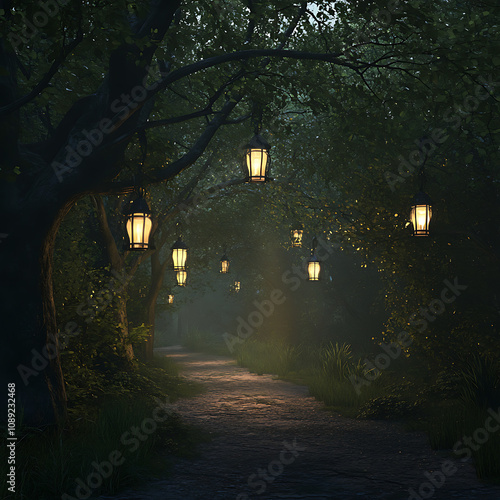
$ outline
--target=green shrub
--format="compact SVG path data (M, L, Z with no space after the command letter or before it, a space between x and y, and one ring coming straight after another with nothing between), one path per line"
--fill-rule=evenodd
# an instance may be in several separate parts
M358 418L375 419L387 419L402 418L415 415L416 410L420 407L421 403L417 401L408 401L396 395L383 395L369 400L360 407L358 413Z
M334 345L331 341L320 352L320 356L321 368L324 376L338 380L346 379L351 374L352 362L352 357L351 346L345 343L339 346L338 342Z

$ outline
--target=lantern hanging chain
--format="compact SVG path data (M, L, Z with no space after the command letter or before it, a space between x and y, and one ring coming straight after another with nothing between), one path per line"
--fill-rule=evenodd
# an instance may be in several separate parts
M144 130L138 132L139 142L140 148L142 152L141 160L138 166L138 171L136 176L134 176L134 182L138 195L142 197L145 195L144 182L144 171L143 173L144 166L147 156L147 138L146 134Z
M178 239L182 240L182 226L180 218L179 220L178 218L175 224L176 230L176 231L178 235Z
M254 130L254 134L259 136L262 125L263 109L263 108L261 103L257 101L254 101L252 107L252 123Z
M315 255L315 251L317 246L318 241L316 236L314 236L312 242L311 256Z
M427 140L423 136L420 140L420 151L423 151L423 160L420 167L419 173L420 191L424 192L426 180L425 171L425 166L427 161L429 157L427 150L424 146L425 141Z
M419 172L420 190L422 192L424 192L425 188L426 179L425 172L423 166L422 167Z

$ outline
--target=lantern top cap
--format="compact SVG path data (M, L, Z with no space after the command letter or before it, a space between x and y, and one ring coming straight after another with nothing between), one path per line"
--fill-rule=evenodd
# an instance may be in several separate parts
M308 262L319 262L319 260L316 255L315 253L312 253L311 257L309 258Z
M148 205L145 199L141 196L138 197L126 207L124 211L124 215L128 216L134 213L140 213L149 214L151 213Z
M423 191L419 191L413 198L412 203L412 205L432 205L432 199L430 198L428 194Z
M188 249L187 245L181 240L181 237L179 237L177 241L174 244L171 249L173 250L176 249Z
M302 230L303 232L304 227L300 222L296 221L294 221L291 225L291 230Z
M252 138L244 148L245 149L260 149L269 150L271 147L269 143L259 134L255 134Z
M221 262L224 261L229 261L228 257L227 256L225 252L224 254L221 258L220 260Z

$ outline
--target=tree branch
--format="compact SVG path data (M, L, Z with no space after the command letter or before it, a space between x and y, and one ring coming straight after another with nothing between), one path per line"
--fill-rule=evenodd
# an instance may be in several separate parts
M6 115L18 109L39 95L49 83L52 78L57 72L69 53L73 51L76 47L83 39L83 34L81 30L79 30L75 39L67 46L62 48L59 56L55 59L47 73L42 78L38 84L27 94L6 106L0 108L0 116Z

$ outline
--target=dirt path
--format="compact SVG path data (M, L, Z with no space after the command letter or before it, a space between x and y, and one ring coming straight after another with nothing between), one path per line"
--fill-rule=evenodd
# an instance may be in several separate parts
M357 421L324 411L323 405L309 396L307 388L264 376L255 375L237 366L229 358L170 349L160 351L176 359L185 368L183 375L206 384L208 391L196 397L179 401L174 407L186 421L203 427L213 434L213 441L201 445L201 457L193 461L181 461L174 467L173 474L169 479L156 481L145 489L102 499L125 500L197 500L340 499L364 499L417 500L421 498L470 500L477 499L500 500L500 487L489 487L477 481L471 464L453 460L456 472L448 476L441 488L434 488L424 474L439 471L448 456L431 451L422 433L407 433L398 424L375 421ZM420 491L424 496L410 497L409 488L419 489L424 481L429 484Z

